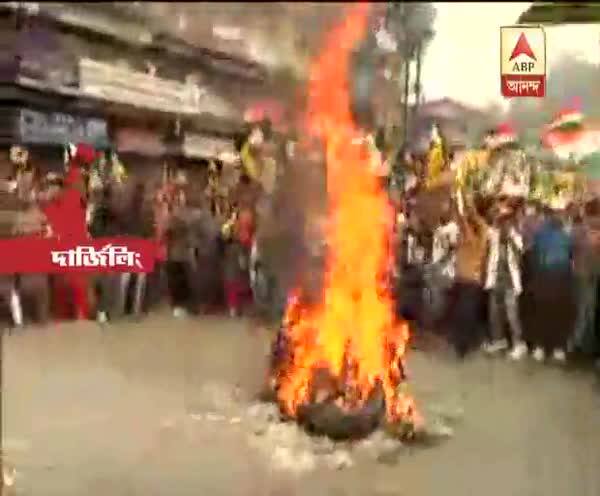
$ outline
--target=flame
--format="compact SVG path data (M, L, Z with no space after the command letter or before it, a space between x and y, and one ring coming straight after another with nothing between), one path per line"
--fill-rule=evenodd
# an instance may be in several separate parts
M348 82L350 57L356 43L365 35L369 4L361 3L352 6L344 22L329 35L324 51L311 68L308 105L308 129L323 141L326 147L329 217L327 228L328 253L322 300L318 305L304 306L301 298L294 294L289 300L285 321L291 353L279 370L277 378L279 403L284 413L294 417L299 406L310 401L311 378L315 369L326 367L344 388L343 407L358 408L365 402L378 383L382 386L386 401L387 419L417 421L413 399L402 390L403 378L402 362L409 337L408 324L396 321L392 296L381 283L389 267L393 211L387 196L369 165L369 151L360 131L352 117Z

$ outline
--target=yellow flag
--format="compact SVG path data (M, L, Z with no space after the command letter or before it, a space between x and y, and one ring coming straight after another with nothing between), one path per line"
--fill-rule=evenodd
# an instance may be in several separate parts
M430 187L434 185L441 174L443 169L444 164L443 149L441 142L437 142L431 149L428 154L427 173L427 187Z
M261 172L260 167L258 162L252 155L249 142L246 142L243 146L240 154L244 168L246 174L256 181L259 181Z

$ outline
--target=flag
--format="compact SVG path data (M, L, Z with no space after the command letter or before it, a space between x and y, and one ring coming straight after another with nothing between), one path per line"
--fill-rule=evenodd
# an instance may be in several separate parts
M550 124L548 128L555 130L559 129L563 130L574 129L580 129L583 124L583 114L578 107L568 107L558 112L558 113Z
M581 172L590 180L596 181L600 180L600 126L593 126L585 122L577 125L571 120L568 126L563 125L559 126L548 126L544 131L542 135L542 141L543 145L552 150L557 157L563 160L572 161L580 165Z

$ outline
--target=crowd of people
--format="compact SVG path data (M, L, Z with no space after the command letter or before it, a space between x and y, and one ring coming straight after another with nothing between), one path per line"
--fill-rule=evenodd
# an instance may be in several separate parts
M63 173L42 174L29 162L27 149L15 146L10 152L15 171L4 181L3 200L11 199L14 210L6 235L52 237L65 228L68 232L74 226L62 226L58 205L59 200L64 203L65 192L74 191L84 207L85 219L81 219L84 238L105 238L128 236L154 239L158 248L158 260L153 273L101 273L92 275L56 274L26 274L4 275L3 294L13 325L19 327L30 321L47 322L53 319L96 319L103 325L129 314L139 316L168 299L175 318L222 308L234 316L244 312L251 304L249 261L254 238L257 204L268 192L262 177L266 172L257 162L268 157L258 155L268 132L268 125L262 122L243 136L237 150L245 153L245 164L233 164L230 172L217 160L211 162L198 184L189 180L185 169L165 167L161 179L154 181L127 173L115 154L100 152L87 145L70 146ZM252 154L256 163L248 165Z
M465 170L451 170L452 158L442 147L442 138L434 132L430 152L418 166L408 152L385 161L375 153L396 213L394 288L400 315L412 323L415 334L432 331L444 334L461 355L480 346L490 355L506 351L508 356L518 361L529 353L540 362L547 356L562 364L573 350L596 356L600 351L597 255L600 222L600 203L594 196L568 201L562 196L543 201L527 196L531 176L513 132L502 126L486 136L486 175L479 175L477 187L465 188ZM35 274L4 276L3 296L16 327L33 318L45 322L53 318L96 319L104 325L128 314L139 316L168 297L175 318L212 311L228 312L233 318L260 305L276 307L280 315L285 303L285 293L274 299L276 268L261 266L258 226L267 216L260 213L267 203L291 229L296 227L293 204L281 209L273 199L278 181L284 180L281 169L293 162L294 143L287 139L274 146L268 123L253 126L238 144L241 162L230 170L213 160L201 188L189 180L184 170L166 170L157 184L128 176L114 154L107 161L93 150L82 146L71 154L64 174L42 175L27 164L26 150L14 152L15 174L6 181L5 193L17 197L20 207L11 235L52 235L52 201L66 188L80 188L86 208L87 235L92 238L124 235L156 239L161 255L153 273L103 273L88 277ZM436 187L436 181L448 171L453 178L450 189ZM323 159L323 154L309 146L304 158ZM74 162L83 172L78 181L73 179ZM320 270L309 266L302 276ZM34 313L28 310L32 295ZM298 248L291 242L286 251Z
M398 241L400 256L397 287L400 314L413 322L415 330L433 330L444 334L461 355L479 346L491 356L505 351L511 360L520 360L530 353L535 360L542 361L549 355L555 362L564 363L572 351L597 357L600 350L600 334L598 330L598 254L600 201L592 195L576 197L558 193L543 200L529 195L532 177L513 133L507 126L499 126L499 130L491 131L485 145L488 154L484 172L474 189L456 188L452 195L443 190L436 196L431 190L423 192L431 178L426 173L408 185L402 203Z

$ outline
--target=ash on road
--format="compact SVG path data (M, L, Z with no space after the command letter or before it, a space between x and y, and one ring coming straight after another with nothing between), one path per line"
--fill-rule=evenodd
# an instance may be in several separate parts
M567 371L525 363L516 365L476 356L463 363L441 354L411 353L408 361L411 386L424 413L453 425L454 437L430 448L404 447L384 439L373 439L353 447L333 446L325 440L310 440L294 426L273 423L270 411L253 400L264 378L269 335L263 331L253 331L249 323L219 318L206 318L178 321L156 314L140 323L121 323L102 330L92 323L64 324L45 329L31 328L4 339L4 451L8 466L16 467L15 494L58 496L104 495L179 496L204 494L212 496L388 495L461 496L472 494L524 496L599 495L600 491L600 392L593 374Z

